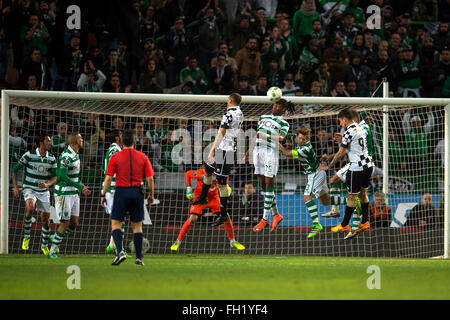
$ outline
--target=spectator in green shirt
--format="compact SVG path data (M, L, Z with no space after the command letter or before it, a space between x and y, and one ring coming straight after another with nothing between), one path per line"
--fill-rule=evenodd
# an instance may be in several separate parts
M204 71L198 67L198 62L196 57L190 56L188 62L188 66L182 69L180 73L180 83L184 83L189 77L193 81L194 85L191 91L195 94L205 94L208 84L206 76Z
M411 113L408 109L404 114L402 122L403 130L405 138L405 156L406 161L402 164L402 168L407 170L415 176L423 176L425 168L426 160L428 156L428 149L430 142L430 134L435 124L434 114L431 110L427 113L428 118L427 122L423 125L423 119L418 115L411 115Z
M304 0L301 5L300 9L295 12L293 19L293 25L294 35L297 41L297 43L302 44L304 39L306 35L311 35L313 31L312 26L315 20L319 19L319 13L317 12L314 0Z

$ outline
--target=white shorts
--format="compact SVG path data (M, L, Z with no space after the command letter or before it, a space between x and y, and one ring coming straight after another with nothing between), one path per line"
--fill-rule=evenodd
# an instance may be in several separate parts
M79 216L80 204L80 200L79 195L63 195L65 196L55 194L55 207L56 213L60 221L61 220L69 220L71 216L77 217Z
M315 172L308 175L307 179L308 181L303 194L307 196L314 195L318 198L329 191L327 184L327 176L325 171L321 170Z
M341 181L345 183L346 179L347 173L350 167L350 163L347 163L347 164L336 172L336 174L339 178Z
M50 193L49 191L43 192L38 192L31 189L23 189L23 193L25 202L30 199L34 200L36 211L39 212L44 212L49 213L50 211L51 204L50 203Z
M271 177L269 178L275 177L278 171L279 163L279 155L278 150L276 151L266 148L260 148L256 147L253 151L253 162L255 169L254 173L258 175L262 175L266 177Z
M114 194L114 192L107 192L105 195L106 203L105 210L107 214L111 215L113 206Z

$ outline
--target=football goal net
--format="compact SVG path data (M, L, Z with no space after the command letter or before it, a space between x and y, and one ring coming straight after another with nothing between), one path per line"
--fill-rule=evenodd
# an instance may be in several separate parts
M235 163L228 181L232 191L228 207L234 230L221 226L213 229L214 216L210 209L194 210L199 218L182 240L177 254L226 253L238 252L228 244L232 236L246 247L242 254L262 254L373 257L449 257L450 127L450 99L390 98L386 95L382 98L283 97L295 104L296 112L283 117L289 124L288 135L282 144L285 150L295 150L300 147L296 132L298 128L305 126L311 128L310 145L317 158L316 165L327 165L339 148L339 133L343 133L337 118L339 111L349 107L357 111L367 133L367 141L375 166L368 190L370 228L351 239L345 239L345 233L333 232L331 228L341 222L345 211L346 184L335 177L348 162L347 156L326 172L326 185L321 194L327 192L335 205L324 205L314 196L315 211L305 204L303 197L311 179L298 159L279 153L278 168L274 188L276 206L283 219L271 233L272 213L268 219L269 225L257 233L252 229L263 217L264 195L255 173L251 155L249 163L244 162L244 155L256 137L257 124L261 116L271 114L273 105L266 96L242 96L241 110L244 114L244 122L236 140ZM2 90L1 134L1 253L40 253L42 223L38 206L30 219L26 218L24 176L36 186L41 182L38 172L45 170L47 163L39 154L37 138L43 134L51 137L52 145L50 152L57 160L67 146L67 136L72 132L81 133L84 143L79 152L82 183L93 191L90 196L80 195L79 225L63 239L60 248L61 254L104 254L110 239L110 222L104 208L100 206L100 192L104 174L105 155L115 139L114 130L134 129L136 133L136 148L148 155L155 172L155 201L145 206L144 233L146 254L174 254L170 247L178 238L183 226L193 210L190 200L186 198L187 171L194 177L207 157L226 109L227 96L131 94L64 92L45 92ZM50 234L54 233L59 223L52 185L50 189ZM131 228L126 221L124 239L125 250L133 252ZM11 170L25 158L28 164L16 172L18 193L14 189ZM310 237L313 221L320 223L324 229ZM30 238L29 249L24 251L21 244L26 233ZM354 215L350 225L358 224L358 215ZM192 189L196 188L196 178L192 178Z

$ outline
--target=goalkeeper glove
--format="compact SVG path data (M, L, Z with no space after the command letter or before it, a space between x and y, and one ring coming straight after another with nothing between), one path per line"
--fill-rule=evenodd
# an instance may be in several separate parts
M187 187L186 192L186 198L190 200L193 200L194 198L195 197L191 187Z

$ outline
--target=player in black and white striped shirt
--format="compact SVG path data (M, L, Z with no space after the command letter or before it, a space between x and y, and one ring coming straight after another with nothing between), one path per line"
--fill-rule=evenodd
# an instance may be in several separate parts
M341 126L346 130L343 135L341 145L339 149L328 166L324 166L318 169L327 170L332 167L346 154L348 154L350 165L346 178L347 191L348 191L346 208L344 217L341 223L331 229L334 232L342 232L347 231L351 233L346 236L347 239L369 228L368 215L369 200L367 195L367 191L372 173L373 169L373 162L368 153L367 144L367 133L364 128L354 121L354 115L352 110L348 108L339 112L338 117ZM361 204L361 211L362 217L360 227L354 232L350 231L349 221L356 207L356 198L359 197Z
M205 161L204 167L206 173L203 179L202 191L199 197L192 202L193 205L207 204L207 194L212 182L212 174L215 173L220 199L220 215L211 226L218 226L225 222L228 218L227 209L228 200L231 195L231 189L227 182L228 177L235 162L236 138L241 128L244 118L243 114L240 108L241 97L238 93L233 93L228 97L227 104L227 110L223 116L218 133L212 146L208 157L208 161Z

